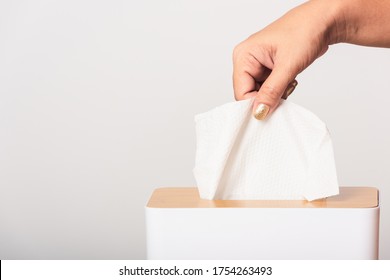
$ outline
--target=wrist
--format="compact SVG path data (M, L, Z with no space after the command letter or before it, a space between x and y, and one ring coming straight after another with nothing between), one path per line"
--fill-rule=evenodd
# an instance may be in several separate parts
M329 44L342 43L340 42L360 45L380 47L390 47L390 24L389 20L390 8L390 1L386 0L373 0L369 1L365 0L324 0L324 2L328 2L332 9L333 23L330 24L327 32L329 40Z
M350 19L347 18L348 12L347 13L348 7L348 0L319 0L322 4L326 6L325 10L327 10L326 17L325 22L326 20L326 25L325 38L328 45L336 44L338 43L347 42L348 35L350 32L352 24L351 25Z

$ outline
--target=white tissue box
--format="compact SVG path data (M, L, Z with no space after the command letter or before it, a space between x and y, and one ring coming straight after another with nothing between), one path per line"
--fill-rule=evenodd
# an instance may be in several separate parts
M302 200L200 200L197 188L160 188L155 190L146 207L147 259L378 259L379 221L379 191L374 187L340 187L340 195L310 202Z

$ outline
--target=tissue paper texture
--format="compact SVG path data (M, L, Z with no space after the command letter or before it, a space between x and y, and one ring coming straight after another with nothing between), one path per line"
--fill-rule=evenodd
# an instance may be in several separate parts
M282 101L278 108L271 116L264 121L258 121L252 115L252 107L253 99L225 104L205 113L195 116L197 144L194 174L199 189L200 197L204 199L247 200L313 200L338 194L338 186L332 144L326 125L312 113L302 107L288 101Z

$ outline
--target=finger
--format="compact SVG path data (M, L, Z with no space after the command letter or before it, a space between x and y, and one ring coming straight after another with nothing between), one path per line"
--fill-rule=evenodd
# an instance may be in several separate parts
M233 84L234 92L236 100L246 99L250 97L254 96L259 89L262 84L270 74L271 71L267 68L261 65L258 60L250 56L243 59L235 59L239 61L234 62L233 79Z
M282 97L282 99L286 100L292 93L295 89L298 84L299 83L295 80L289 84Z
M236 101L237 100L247 99L255 96L260 89L263 83L267 78L271 72L268 68L264 68L261 73L256 76L248 72L242 72L241 74L237 74L233 76L233 84Z
M258 92L254 101L253 110L253 114L255 118L259 120L263 120L276 109L279 104L280 100L287 88L290 82L294 77L289 73L278 68L274 68L269 77L265 81Z
M243 72L239 73L238 74L236 70L233 74L233 85L235 98L236 100L240 100L245 99L245 94L248 93L255 92L256 86L256 82L254 78L248 73L245 71L241 71Z

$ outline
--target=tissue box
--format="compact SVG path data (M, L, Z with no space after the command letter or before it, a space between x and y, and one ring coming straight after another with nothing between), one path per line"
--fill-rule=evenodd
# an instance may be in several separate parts
M379 191L374 187L340 187L340 195L310 202L301 200L200 200L197 188L159 188L154 191L146 207L147 259L378 259L379 221Z

